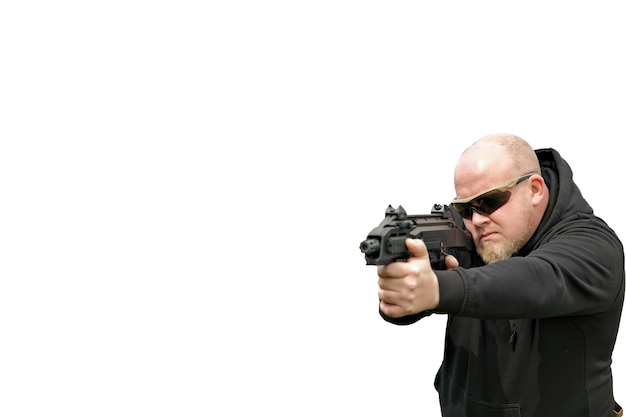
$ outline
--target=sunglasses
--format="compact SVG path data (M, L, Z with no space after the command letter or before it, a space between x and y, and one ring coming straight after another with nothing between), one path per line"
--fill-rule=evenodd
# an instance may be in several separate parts
M490 215L507 203L510 198L511 194L509 190L537 173L528 173L482 192L467 198L461 199L454 199L450 204L464 219L471 220L474 211L484 215Z

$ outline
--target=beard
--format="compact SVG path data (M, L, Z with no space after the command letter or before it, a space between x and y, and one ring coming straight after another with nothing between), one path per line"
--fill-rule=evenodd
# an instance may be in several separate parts
M493 242L481 242L477 239L475 242L477 252L486 264L493 263L497 261L509 258L519 251L520 247L512 241L508 239L502 242L497 244Z
M533 233L531 222L531 213L529 209L522 217L523 218L519 221L528 226L527 227L518 239L510 239L502 235L503 239L501 242L494 242L492 241L480 242L480 234L475 236L474 240L477 252L486 264L494 263L494 262L512 257L515 254L524 246Z

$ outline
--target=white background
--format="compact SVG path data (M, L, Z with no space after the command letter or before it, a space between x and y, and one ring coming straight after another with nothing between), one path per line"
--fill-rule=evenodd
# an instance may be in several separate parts
M408 328L389 325L378 317L375 267L366 266L357 245L382 218L388 204L404 206L410 214L426 213L434 202L446 202L453 196L452 169L462 149L487 133L510 132L526 139L535 147L555 147L572 165L578 184L592 206L624 239L623 200L625 107L624 16L617 1L502 2L332 1L128 1L4 2L0 8L0 182L2 199L0 313L0 414L7 416L247 416L439 415L433 379L441 360L445 317L432 317ZM614 357L615 393L626 402L626 341L620 333Z

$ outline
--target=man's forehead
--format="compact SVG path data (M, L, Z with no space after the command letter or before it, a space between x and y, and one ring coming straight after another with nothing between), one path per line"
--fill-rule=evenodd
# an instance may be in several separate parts
M500 176L509 176L513 170L514 162L502 152L474 152L466 154L460 158L455 171L455 181L460 181L468 177L479 177L477 178L472 178L472 182L484 178L486 180L493 178L497 180ZM503 181L508 179L504 177Z
M483 156L476 159L469 159L458 164L454 175L455 188L458 198L463 198L489 189L510 180L515 173L512 162L503 156L499 158L488 158Z

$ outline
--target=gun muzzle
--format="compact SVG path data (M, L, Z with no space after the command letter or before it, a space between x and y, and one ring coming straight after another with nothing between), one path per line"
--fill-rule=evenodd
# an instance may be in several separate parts
M368 239L361 242L360 247L361 252L365 254L367 256L375 255L379 253L380 249L380 244L379 240L375 239Z

